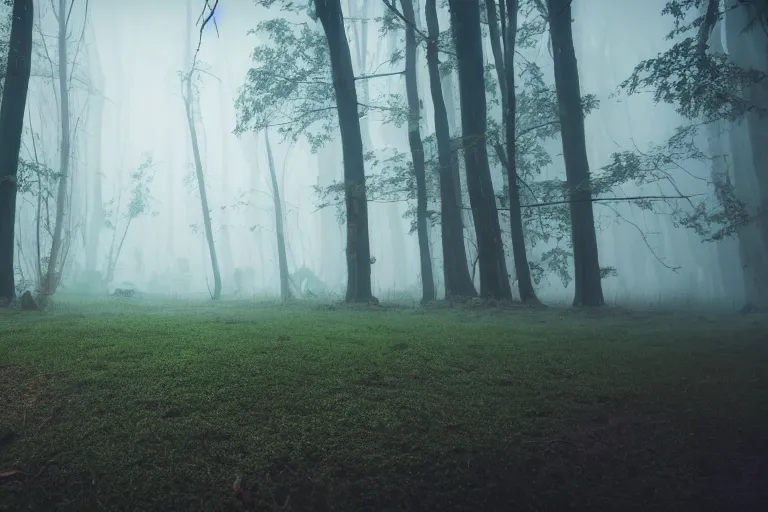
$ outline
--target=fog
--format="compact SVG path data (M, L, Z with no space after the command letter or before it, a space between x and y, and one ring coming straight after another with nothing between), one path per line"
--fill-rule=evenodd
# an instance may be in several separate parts
M82 2L76 2L72 16L70 62L76 62L72 98L73 150L69 253L61 288L73 287L89 268L105 274L110 247L119 245L123 228L101 227L93 261L89 261L85 241L96 207L118 199L125 210L132 186L130 175L151 155L153 174L148 212L131 220L109 289L130 286L146 292L207 297L213 281L196 183L180 75L190 68L184 45L192 23L192 50L199 45L199 107L197 126L224 297L238 292L247 296L278 297L280 285L272 194L263 133L234 134L236 122L235 98L252 63L251 54L261 36L247 33L261 21L285 15L278 10L259 7L251 0L222 0L211 23L199 35L201 2L193 1L191 17L185 0L89 1L87 16ZM651 95L615 96L617 87L639 62L667 48L671 21L659 16L665 0L592 0L574 3L574 34L582 94L596 94L600 107L586 117L586 140L590 166L594 171L610 162L611 153L663 142L683 121L669 106L655 104ZM739 266L731 239L719 244L703 243L695 233L673 225L671 218L645 213L627 203L595 204L601 266L614 267L618 274L602 280L607 303L659 304L665 301L742 304L743 292L738 285L725 289L723 280L738 281ZM270 134L282 199L289 271L306 267L326 283L329 295L343 296L345 284L345 231L334 207L318 209L321 202L313 187L343 178L339 138L313 154L305 138L282 140L274 129ZM409 206L404 202L371 201L369 211L374 294L382 300L420 297L419 250L415 233L410 235L410 220L402 217ZM55 52L56 20L48 4L41 3L36 14L39 19L22 157L30 160L34 151L56 169L58 123L49 66L41 57L43 38L49 52ZM32 193L19 200L20 265L26 277L34 275L36 201ZM369 21L366 70L356 69L356 75L400 71L402 63L389 64L391 37L379 33L377 20ZM381 115L367 115L366 150L395 149L408 152L407 130L384 124ZM710 168L694 161L680 174L678 184L688 195L706 192ZM544 302L566 302L574 295L572 282L565 288L558 277L549 274L535 287ZM423 112L422 137L433 134L432 107L422 50L418 66ZM549 83L553 80L548 34L544 33L535 48L521 50L523 57L539 63ZM369 80L370 94L405 94L402 75ZM553 163L545 168L542 178L564 178L560 138L545 142ZM440 226L429 230L439 296L441 287ZM449 115L459 120L458 78L454 72L446 81L453 84ZM661 192L657 185L643 189L628 185L621 190L627 196ZM82 20L87 18L80 56L73 58ZM370 18L383 16L384 5L371 5ZM501 168L492 169L499 190L503 184ZM529 250L535 256L552 245L540 244ZM441 29L448 26L447 12L441 12ZM320 24L305 17L305 21L321 32ZM354 53L358 42L347 32ZM474 247L469 243L469 261L474 261ZM514 267L507 247L510 274ZM501 108L491 112L500 121ZM484 57L492 62L489 46ZM719 249L732 257L718 257Z

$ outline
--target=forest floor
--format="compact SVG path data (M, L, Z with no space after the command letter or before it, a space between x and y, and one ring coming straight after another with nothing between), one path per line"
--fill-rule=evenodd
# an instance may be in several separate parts
M102 303L62 303L45 313L0 310L0 510L145 510L334 510L484 510L616 510L768 510L768 317L710 313L538 310L522 308L347 308L343 306L184 302L115 299Z

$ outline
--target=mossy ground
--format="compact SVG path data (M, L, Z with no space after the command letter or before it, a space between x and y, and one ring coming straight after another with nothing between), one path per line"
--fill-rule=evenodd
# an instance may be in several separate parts
M206 510L378 510L617 510L768 510L768 318L704 313L635 313L613 310L589 312L516 308L348 308L313 305L132 301L116 299L103 303L62 303L46 314L0 310L0 472L20 471L0 476L0 510ZM244 493L232 492L238 476Z

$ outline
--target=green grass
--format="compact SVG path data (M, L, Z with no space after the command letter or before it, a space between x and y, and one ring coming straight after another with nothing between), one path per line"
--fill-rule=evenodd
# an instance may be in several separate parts
M103 304L64 304L47 313L0 312L0 472L16 469L23 472L0 478L0 510L187 510L353 510L617 510L768 510L768 416L768 319L758 316L681 313L676 314L510 309L350 309L308 305L285 307L239 303L157 303L117 300ZM247 495L235 496L232 483L240 476Z

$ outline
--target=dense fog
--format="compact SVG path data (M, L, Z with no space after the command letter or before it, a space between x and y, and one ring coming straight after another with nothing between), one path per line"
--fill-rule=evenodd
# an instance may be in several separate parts
M249 34L261 21L285 16L322 33L320 21L259 6L252 0L222 0L200 35L201 13L208 13L200 0L75 1L69 28L69 61L72 68L71 98L72 150L69 205L66 226L68 254L60 289L78 292L99 272L103 280L115 261L108 291L127 287L159 295L207 297L213 286L209 251L204 232L181 74L188 72L193 54L199 67L195 118L217 255L222 278L222 297L279 297L280 281L273 196L264 132L235 134L237 119L235 100L249 70L259 64L251 59L255 45L267 43L263 34ZM666 0L592 0L573 2L573 32L582 94L594 94L600 105L585 117L586 145L592 172L610 163L612 153L663 143L684 121L671 105L657 104L651 94L626 95L616 90L641 60L653 57L673 44L664 38L673 27L673 20L660 14ZM594 203L600 266L616 269L602 281L607 304L715 303L741 307L745 301L737 243L733 237L712 244L667 216L642 211L629 202ZM325 284L323 294L342 298L346 282L345 229L335 205L320 208L323 202L315 188L343 178L339 135L313 153L305 136L286 140L273 127L269 135L282 202L288 269L293 274L303 267ZM382 300L418 300L420 296L419 245L406 214L410 201L369 198L373 294ZM37 5L33 64L21 157L57 169L59 136L58 87L55 78L57 21L48 2ZM342 1L356 76L402 71L402 62L390 63L390 55L404 44L402 31L383 33L380 22L388 7L372 0ZM17 207L18 280L35 281L38 200L34 189L21 193ZM409 152L407 129L387 123L383 113L372 109L360 118L365 150ZM687 161L674 178L682 194L710 194L710 163ZM538 63L548 84L553 82L550 38L545 30L530 47L520 47L518 60ZM405 94L404 77L397 74L357 82L359 98ZM435 130L423 47L418 53L417 70L422 108L421 135L428 138ZM538 296L547 303L571 301L574 291L552 269L535 285ZM144 208L125 229L137 169L145 169L148 186ZM444 91L454 134L460 121L458 77L454 70L444 78ZM560 136L543 142L551 158L540 178L565 178ZM429 237L438 297L442 296L440 227L430 226ZM620 187L625 196L676 193L669 184L629 185ZM492 160L492 176L498 193L504 186L503 169ZM509 223L502 219L509 273L515 275L508 237ZM567 239L528 247L531 259ZM425 27L423 2L416 2L417 26ZM442 30L449 27L448 8L438 7ZM499 103L490 108L490 118L500 122L502 113ZM471 241L471 212L465 209L466 238ZM470 266L477 252L471 242L466 243ZM491 48L486 37L485 61L493 64ZM520 18L539 16L533 9L523 9ZM305 292L313 277L297 285ZM372 164L365 169L369 175L377 171ZM711 143L701 134L702 147Z

